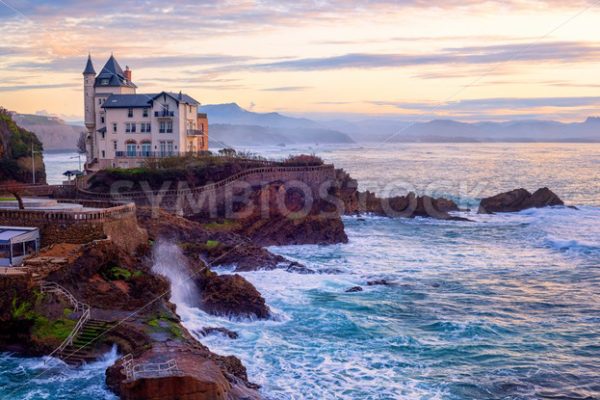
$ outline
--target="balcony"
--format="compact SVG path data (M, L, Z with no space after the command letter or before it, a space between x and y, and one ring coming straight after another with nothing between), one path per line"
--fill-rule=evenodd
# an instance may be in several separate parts
M174 111L164 110L160 110L162 111L155 111L154 114L155 117L164 118L169 118L174 117Z
M191 129L187 129L187 136L202 136L204 135L204 131L203 130Z
M116 158L157 158L172 157L180 154L175 151L170 151L167 150L163 151L118 151L114 154Z

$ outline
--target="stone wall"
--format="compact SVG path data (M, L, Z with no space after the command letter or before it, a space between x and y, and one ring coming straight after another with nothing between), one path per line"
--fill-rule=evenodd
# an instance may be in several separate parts
M135 204L125 204L91 211L55 211L29 210L0 210L0 225L35 227L40 228L41 243L42 247L57 243L83 244L109 237L117 244L128 251L134 251L137 246L147 242L147 233L137 225ZM92 203L83 201L84 205L98 207L111 205L106 203L96 202Z

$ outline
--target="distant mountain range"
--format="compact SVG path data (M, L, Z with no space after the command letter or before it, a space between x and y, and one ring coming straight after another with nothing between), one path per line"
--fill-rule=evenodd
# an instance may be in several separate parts
M276 113L257 113L246 110L234 103L201 106L200 111L208 114L212 139L231 145L265 145L297 143L339 143L388 141L393 143L402 142L541 142L545 141L566 142L600 142L600 118L591 117L580 123L565 123L541 120L525 120L521 121L465 123L452 120L436 120L415 123L389 118L366 118L354 121L341 119L317 121L306 118L295 118Z
M540 120L465 123L452 120L436 120L412 123L387 117L380 118L316 120L292 117L277 113L259 113L246 110L234 103L201 106L198 111L208 114L211 147L304 144L329 144L334 143L347 144L357 142L499 142L600 142L600 118L590 117L583 122L568 123ZM75 149L80 132L84 126L72 125L56 117L13 113L13 119L22 127L35 133L43 143L45 149Z
M212 144L225 143L231 146L269 145L306 144L331 143L354 143L353 139L345 133L323 126L316 122L309 119L289 117L278 113L258 113L245 110L235 103L228 104L207 105L199 107L199 112L208 114L209 123L209 139Z

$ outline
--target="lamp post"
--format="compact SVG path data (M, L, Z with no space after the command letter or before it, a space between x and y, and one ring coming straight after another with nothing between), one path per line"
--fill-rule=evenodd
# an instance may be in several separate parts
M41 153L39 151L35 151L34 148L34 144L33 141L31 145L32 161L32 178L34 186L36 184L35 165L35 154Z
M73 159L78 158L79 167L79 171L81 171L81 153L77 153L79 154L76 156L69 157L71 158L69 159Z

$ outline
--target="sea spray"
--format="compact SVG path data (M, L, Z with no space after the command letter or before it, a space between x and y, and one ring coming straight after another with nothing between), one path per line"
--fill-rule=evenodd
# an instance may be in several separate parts
M48 366L47 357L35 358L23 358L7 354L0 356L0 400L25 399L35 400L40 399L117 400L116 396L107 389L105 382L105 372L107 368L113 365L120 356L117 350L117 346L114 347L97 361L75 368L70 366L63 362L58 361Z
M174 243L163 240L159 240L154 249L153 255L154 261L152 271L168 279L171 285L171 301L178 305L183 305L191 307L197 305L198 290L192 278L193 271L188 267L188 263L180 248Z

